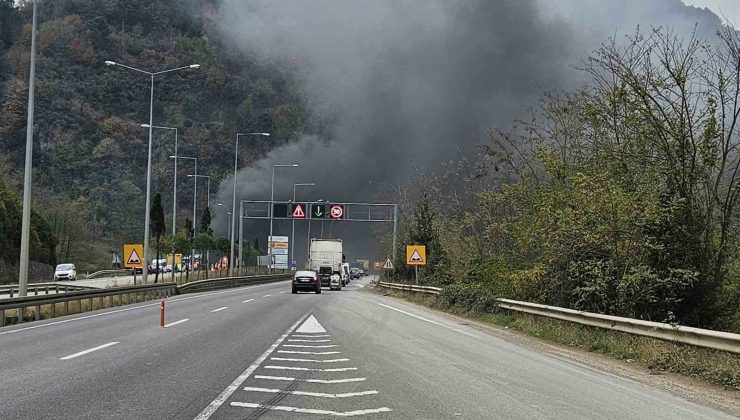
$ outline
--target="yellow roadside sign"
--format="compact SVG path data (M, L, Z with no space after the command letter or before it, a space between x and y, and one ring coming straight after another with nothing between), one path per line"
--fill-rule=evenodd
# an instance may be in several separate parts
M268 247L276 249L287 249L289 248L289 244L286 242L270 242L268 245Z
M409 265L426 265L427 260L426 257L426 250L424 245L407 245L406 250L406 263Z
M175 254L175 264L173 264L177 267L181 266L182 262L182 254ZM166 257L168 266L169 265L172 265L172 255L170 254L169 253Z
M124 267L129 268L144 268L143 244L125 244L123 253L124 259Z

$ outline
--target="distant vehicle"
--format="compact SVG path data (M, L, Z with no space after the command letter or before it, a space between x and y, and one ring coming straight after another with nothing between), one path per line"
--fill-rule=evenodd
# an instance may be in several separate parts
M65 264L60 264L56 266L54 274L54 281L65 280L76 281L77 277L76 269L74 264L64 263Z
M341 239L319 239L313 238L311 241L309 255L309 269L317 273L322 286L330 286L330 277L334 274L340 275L340 283L343 258L343 247Z
M360 268L359 270L359 274L361 277L365 277L367 274L367 273L364 269Z
M342 286L342 280L340 274L331 274L330 279L329 286L330 290L341 290Z
M297 271L293 277L292 284L292 293L295 294L301 290L308 291L312 291L317 294L321 294L321 284L319 280L318 274L314 271Z
M154 274L158 272L160 273L164 272L164 268L167 264L167 260L165 259L158 259L160 260L154 259L151 263L148 269L148 272Z
M361 276L361 269L356 267L350 269L350 274L351 278L359 279Z
M169 264L162 267L162 272L165 273L170 273L174 270L173 269L172 265L169 265Z
M342 278L342 284L343 286L347 285L350 282L351 278L350 273L350 268L349 264L343 262L341 272L340 274Z

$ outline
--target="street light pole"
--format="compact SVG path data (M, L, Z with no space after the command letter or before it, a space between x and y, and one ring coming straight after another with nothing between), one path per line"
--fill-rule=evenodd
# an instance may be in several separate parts
M175 131L174 155L173 190L173 199L172 222L172 231L173 237L176 233L176 220L177 198L177 175L178 137L178 130L176 127L156 126L152 126L149 124L141 124L141 127L146 128L151 128L171 130Z
M290 238L291 246L290 256L291 268L295 259L294 251L295 241L295 218L292 218L292 223L291 240ZM293 202L295 206L296 200L296 187L301 186L315 186L315 183L295 183L293 187ZM305 210L306 217L310 219L310 208ZM296 264L296 270L297 268L297 262Z
M272 261L273 252L271 247L269 245L271 239L273 235L273 224L274 216L273 212L274 202L274 190L275 172L275 168L280 167L297 167L300 165L293 163L295 164L274 164L272 170L271 191L270 210L270 233L268 239L268 271L271 275L273 266Z
M28 275L30 254L29 250L30 242L31 199L33 137L34 109L36 46L37 18L37 0L33 0L32 25L29 80L28 107L27 114L26 147L24 173L24 185L22 219L21 240L19 276L19 296L26 296L27 292ZM19 308L19 319L23 317Z
M232 200L232 209L236 210L236 190L237 184L238 162L238 154L239 136L245 136L249 135L256 136L262 136L269 137L271 134L264 132L257 132L253 133L237 133L235 142L234 169L233 191ZM233 271L234 265L234 260L235 222L234 218L236 213L232 211L231 217L230 242L229 268L230 272Z
M310 258L310 243L311 223L311 219L310 217L308 223L307 242L307 260L311 259ZM323 203L324 199L319 199L318 198L317 203Z
M149 139L148 146L147 172L145 210L145 218L143 250L145 263L142 273L142 282L146 284L148 273L148 265L146 262L148 257L149 241L150 188L151 186L151 167L153 120L154 76L161 74L184 69L196 69L200 67L199 63L166 70L158 72L150 72L108 60L104 64L111 66L117 66L149 75L151 80L150 93Z
M232 217L231 217L233 213L227 206L221 203L217 203L217 207L218 206L224 207L227 213L228 221L228 229L227 233L232 231ZM222 255L219 260L219 267L222 263Z

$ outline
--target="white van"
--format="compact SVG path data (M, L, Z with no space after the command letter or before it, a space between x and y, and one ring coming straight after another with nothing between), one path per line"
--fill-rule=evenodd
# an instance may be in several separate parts
M350 282L350 267L348 263L342 263L341 268L342 285L345 286Z

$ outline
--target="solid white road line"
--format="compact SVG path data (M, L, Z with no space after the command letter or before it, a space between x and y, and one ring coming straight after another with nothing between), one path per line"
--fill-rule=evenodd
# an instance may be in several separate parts
M318 340L300 339L289 339L286 341L293 342L314 342L319 343L326 342L330 342L331 340L326 339Z
M288 344L284 344L283 347L298 348L334 348L339 346L337 345L300 345Z
M271 357L271 360L282 361L304 362L327 363L334 363L348 361L351 359L344 358L323 360L313 359L290 358Z
M243 383L270 355L309 314L305 314L295 323L280 337L257 359L243 372L220 394L194 419L196 420L208 420L213 414Z
M377 390L364 391L347 393L341 393L337 394L331 393L324 393L295 390L287 390L253 387L245 387L244 391L252 392L273 393L291 394L292 395L307 396L329 398L345 398L357 396L371 395L378 394Z
M140 305L114 310L67 319L56 321L5 331L0 332L0 335L12 334L20 332L62 324L77 321L105 316L123 312L131 311L160 305L160 302ZM226 293L232 293L242 291L245 289L249 289L266 287L276 285L272 283L267 284L248 286L221 291L213 292L178 298L170 299L166 299L167 303L177 302L187 300L205 297Z
M329 334L319 335L298 334L297 334L292 334L291 337L304 338L321 338L330 337L330 335Z
M307 379L301 378L300 381L309 383L330 384L348 383L353 382L359 382L367 380L363 377L359 377L357 378L335 379L334 380L314 379ZM273 380L284 381L296 381L297 379L293 377L282 377L259 375L255 375L254 378L257 379Z
M118 342L112 342L105 344L89 349L70 355L63 357L60 358L60 360L68 360L99 350L118 344L120 343Z
M189 319L186 318L184 319L167 324L164 325L165 329L166 328L182 323L183 323L189 320Z
M366 409L347 412L340 412L328 410L311 409L286 406L275 406L259 404L238 402L232 402L230 406L238 407L277 410L275 411L281 411L310 414L318 414L343 417L357 416L361 415L387 412L391 412L392 409L385 407L374 409Z
M391 306L376 302L378 305L418 319L445 328L467 335L471 337L478 337L475 335L467 332L457 328L451 327L447 325L425 318Z
M341 368L320 369L316 368L293 367L289 366L277 366L269 365L264 367L265 369L284 370L310 371L313 372L339 372L356 370L359 369L355 367Z
M252 301L255 299L249 299L242 301L242 303L247 303Z
M282 350L278 350L277 353L290 354L312 355L323 355L340 354L340 352L338 351L315 352L307 351L294 351Z
M222 308L218 308L211 311L212 313L221 311L226 309L229 307L220 307Z
M295 332L298 333L326 333L326 330L324 328L312 314Z

